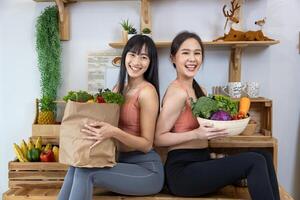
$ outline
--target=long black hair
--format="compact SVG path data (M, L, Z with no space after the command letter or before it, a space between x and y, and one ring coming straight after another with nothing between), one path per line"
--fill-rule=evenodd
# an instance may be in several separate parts
M128 76L128 75L125 64L125 59L128 52L135 52L136 54L140 54L144 46L145 46L146 51L150 60L149 66L145 73L143 75L146 81L150 82L155 88L158 95L158 97L160 97L159 88L158 67L158 61L157 50L155 45L153 41L150 37L143 35L135 35L129 40L125 46L122 54L121 65L118 82L118 92L122 94L124 94L124 89L126 76Z
M202 56L202 62L204 59L204 47L201 38L196 34L191 32L186 31L179 33L173 40L171 46L170 52L171 56L175 57L176 54L183 42L191 38L195 39L200 44ZM193 79L193 88L195 92L197 98L202 97L200 96L205 96L205 94L195 79ZM173 63L174 68L176 68L176 65Z

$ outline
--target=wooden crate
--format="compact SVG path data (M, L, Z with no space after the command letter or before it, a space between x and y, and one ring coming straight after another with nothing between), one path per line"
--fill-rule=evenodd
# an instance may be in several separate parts
M9 180L9 188L33 188L31 187L38 188L59 188L61 187L68 168L68 166L55 162L21 162L11 161L8 165L9 172L8 176Z
M39 124L37 123L38 119L39 111L39 101L37 98L35 102L36 108L36 113L35 118L32 125L32 135L35 136L42 136L57 137L59 136L60 124L60 122L57 122L57 124Z
M264 136L271 136L272 134L272 100L261 97L259 98L252 98L251 100L251 104L249 113L250 113L251 120L254 120L257 124L255 131L256 135L259 134L263 135Z

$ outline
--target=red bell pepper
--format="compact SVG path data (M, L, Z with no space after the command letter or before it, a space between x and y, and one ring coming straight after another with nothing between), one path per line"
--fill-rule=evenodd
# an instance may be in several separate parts
M52 150L46 150L48 151L43 151L40 155L40 160L43 162L54 162L55 160L54 154Z

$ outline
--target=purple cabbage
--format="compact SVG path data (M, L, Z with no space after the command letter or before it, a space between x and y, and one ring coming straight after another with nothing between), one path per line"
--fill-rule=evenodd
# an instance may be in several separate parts
M225 121L232 120L232 118L230 114L228 112L220 110L221 111L217 111L213 113L210 119L213 120Z

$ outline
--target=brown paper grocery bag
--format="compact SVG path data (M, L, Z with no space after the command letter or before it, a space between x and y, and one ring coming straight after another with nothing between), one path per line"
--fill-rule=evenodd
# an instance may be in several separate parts
M114 126L118 126L120 108L118 104L96 103L83 103L68 101L65 110L61 125L60 132L60 149L59 162L65 164L78 167L84 167L88 168L97 167L113 167L116 163L116 145L114 139L107 139L92 148L91 147L96 141L84 139L82 138L87 135L83 133L82 134L81 130L85 124L93 120L102 121L106 122Z

